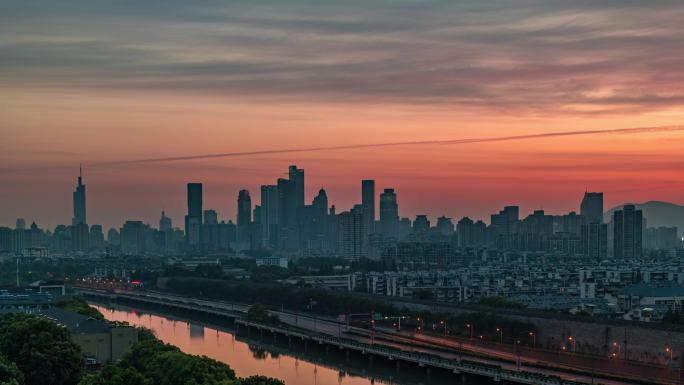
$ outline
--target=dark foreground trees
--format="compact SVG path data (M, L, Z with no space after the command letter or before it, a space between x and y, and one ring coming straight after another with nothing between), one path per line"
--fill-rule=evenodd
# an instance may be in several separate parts
M72 342L67 330L46 319L24 314L11 314L0 318L0 352L23 373L25 383L33 385L70 385L77 384L80 380L84 362L79 346Z

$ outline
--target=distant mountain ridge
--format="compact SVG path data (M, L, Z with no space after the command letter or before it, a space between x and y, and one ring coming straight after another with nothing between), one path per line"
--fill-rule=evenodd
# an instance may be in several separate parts
M681 236L684 232L684 206L662 201L649 201L642 203L634 203L637 208L643 211L643 215L646 220L647 227L671 227L676 226L678 229L678 234ZM604 214L604 219L606 222L610 222L613 212L618 209L622 209L624 204L613 208Z

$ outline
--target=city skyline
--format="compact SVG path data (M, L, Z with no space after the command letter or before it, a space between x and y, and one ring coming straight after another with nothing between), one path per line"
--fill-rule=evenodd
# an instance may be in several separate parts
M189 221L194 220L196 225L206 224L208 211L220 222L232 223L238 226L245 226L253 221L264 223L268 210L258 214L252 210L257 207L264 207L261 201L275 199L278 207L278 186L267 182L256 189L261 194L254 194L260 198L252 201L249 190L241 188L233 197L228 197L226 203L228 209L205 204L205 182L187 182L184 198L186 205L181 202L180 215L169 215L169 210L165 208L158 210L153 218L146 219L139 216L130 217L113 218L111 223L86 220L86 210L91 211L86 204L86 193L83 172L83 165L79 165L77 183L72 192L73 200L70 207L72 213L71 222L63 221L50 225L37 219L18 216L10 220L19 228L18 223L39 223L41 227L49 229L59 225L96 224L115 229L128 220L140 221L153 227L159 222L158 228L162 227L160 220L172 220L176 227L186 232L186 242L189 236L186 229L190 228ZM344 207L325 196L325 207L335 208L337 213L363 209L364 227L371 229L383 221L383 196L388 194L393 197L389 209L393 218L396 211L397 219L408 218L412 221L418 217L423 217L434 224L442 218L449 219L454 222L466 218L492 225L497 210L504 206L502 214L509 209L515 209L515 219L542 210L551 215L563 215L569 213L575 213L584 217L588 223L605 221L598 213L608 215L612 209L620 209L626 205L640 204L645 202L628 201L618 204L604 204L604 193L586 190L575 202L568 202L568 209L557 211L546 210L542 207L521 208L517 202L509 202L479 216L441 212L429 212L424 210L409 214L399 209L398 201L402 200L394 187L376 187L376 179L357 179L357 197L352 199L351 207ZM289 180L281 178L277 181L292 181L299 180L297 189L292 190L296 196L295 201L300 202L293 205L302 207L311 203L315 204L321 193L329 194L324 186L311 188L310 183L304 183L304 168L299 168L295 165L288 165ZM273 199L265 195L265 189L272 188ZM11 223L6 224L0 223L0 226L11 227ZM372 215L365 214L368 209L372 210ZM279 215L275 213L270 216Z
M652 200L683 204L684 132L674 130L582 135L572 133L652 127L681 127L683 121L682 10L678 3L667 0L642 3L616 1L557 3L529 0L514 4L498 2L347 2L340 4L271 1L218 3L209 0L130 7L110 2L94 5L80 0L27 2L11 0L0 17L0 116L0 163L0 195L7 201L0 206L0 223L10 225L16 217L34 218L48 226L63 222L70 212L56 204L72 193L73 168L83 162L88 183L90 215L95 222L115 224L120 216L154 220L162 208L182 223L184 184L191 179L205 182L207 203L225 217L236 215L232 197L245 188L255 200L259 187L289 164L298 164L315 177L306 192L310 199L322 185L340 207L351 208L357 201L357 179L374 178L378 188L393 187L401 194L405 216L420 214L480 217L514 202L527 212L540 207L554 213L569 210L583 190L605 192L607 206ZM196 159L172 162L134 162L130 161L200 156ZM246 153L251 156L209 158L205 155ZM340 148L334 151L287 152L315 148ZM533 138L502 141L478 141L518 136ZM409 146L383 146L392 143L415 143ZM474 138L477 142L453 143Z

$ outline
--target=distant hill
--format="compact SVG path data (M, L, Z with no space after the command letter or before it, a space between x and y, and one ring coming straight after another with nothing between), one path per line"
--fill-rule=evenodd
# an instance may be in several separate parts
M669 227L676 226L680 235L684 234L684 206L666 202L656 201L647 201L649 202L635 204L635 206L643 211L643 216L646 218L648 227L658 227L662 226ZM613 208L604 214L604 218L606 222L610 222L614 210L620 209L624 206L620 205Z

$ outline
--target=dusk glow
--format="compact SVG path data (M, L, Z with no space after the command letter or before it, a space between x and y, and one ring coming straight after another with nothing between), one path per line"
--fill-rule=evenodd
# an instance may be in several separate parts
M115 227L128 217L154 222L162 209L179 222L184 214L184 189L188 180L205 183L205 206L217 209L221 218L234 218L237 192L244 187L256 196L259 186L279 176L292 163L307 170L307 203L323 185L340 210L349 209L358 199L360 178L376 178L378 188L395 187L404 217L416 215L486 218L505 204L520 204L522 213L541 208L553 213L576 210L584 190L605 191L606 208L630 201L661 200L684 204L684 132L678 131L540 138L526 141L352 149L303 153L271 154L162 163L97 166L109 162L218 153L397 142L439 140L678 125L684 115L684 11L677 1L484 2L354 1L324 4L306 1L230 2L99 2L7 1L0 16L0 194L4 199L0 224L9 225L19 216L48 227L70 220L69 200L78 164L82 162L89 191L88 212L93 222Z

